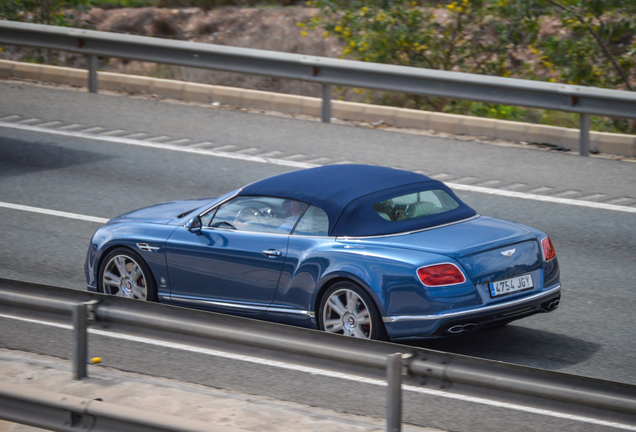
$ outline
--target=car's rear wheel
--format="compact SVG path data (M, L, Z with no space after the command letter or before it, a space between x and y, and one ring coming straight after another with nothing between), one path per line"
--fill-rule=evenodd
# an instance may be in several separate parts
M107 254L103 261L100 271L99 278L99 285L100 291L106 294L122 297L143 300L156 301L156 286L151 273L147 265L141 257L133 251L125 248L117 248Z
M320 328L326 332L367 339L386 339L386 332L380 315L371 297L358 285L348 282L340 282L335 284L326 291L321 301L319 311Z

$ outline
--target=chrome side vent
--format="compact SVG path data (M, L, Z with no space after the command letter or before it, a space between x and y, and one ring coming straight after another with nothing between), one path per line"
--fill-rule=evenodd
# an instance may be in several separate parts
M140 250L148 252L152 252L160 249L161 248L157 246L153 246L146 244L148 243L137 243L136 245Z

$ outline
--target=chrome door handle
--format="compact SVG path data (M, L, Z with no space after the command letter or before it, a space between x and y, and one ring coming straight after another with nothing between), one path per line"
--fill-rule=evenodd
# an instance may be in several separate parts
M266 256L267 256L271 258L278 257L282 255L282 252L278 251L279 250L268 249L261 252Z

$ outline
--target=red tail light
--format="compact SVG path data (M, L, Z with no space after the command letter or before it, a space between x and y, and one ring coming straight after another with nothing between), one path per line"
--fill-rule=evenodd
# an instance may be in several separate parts
M546 262L550 261L556 257L556 253L553 245L549 237L544 237L541 242L543 253L544 258Z
M422 267L417 270L418 276L423 284L427 286L441 286L459 284L465 282L466 280L463 274L456 265L449 263L441 264Z

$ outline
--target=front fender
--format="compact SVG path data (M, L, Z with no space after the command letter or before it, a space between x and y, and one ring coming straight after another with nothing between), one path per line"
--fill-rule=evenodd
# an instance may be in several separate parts
M169 301L170 295L170 289L165 257L165 245L167 239L177 227L168 225L137 223L115 223L100 227L94 234L89 246L85 268L88 290L97 291L97 280L99 269L106 254L116 247L126 247L138 253L146 263L150 269L157 285L159 299ZM152 247L145 250L139 248L138 244L145 244Z

